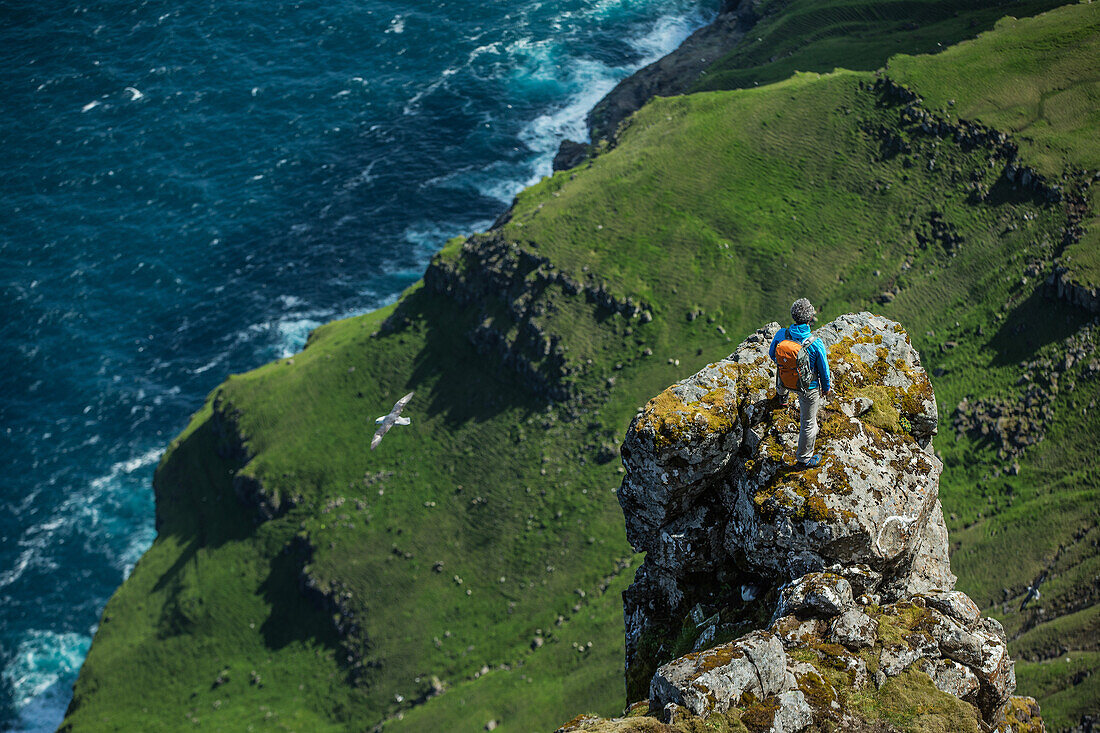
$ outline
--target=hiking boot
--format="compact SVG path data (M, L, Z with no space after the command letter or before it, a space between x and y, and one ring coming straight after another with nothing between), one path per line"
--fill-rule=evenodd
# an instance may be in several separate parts
M816 454L807 461L798 461L796 464L796 468L802 469L815 467L819 465L823 458L822 454Z

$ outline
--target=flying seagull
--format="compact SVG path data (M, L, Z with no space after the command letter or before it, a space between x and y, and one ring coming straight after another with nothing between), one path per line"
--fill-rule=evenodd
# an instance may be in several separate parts
M1023 611L1032 600L1038 600L1041 596L1039 589L1040 584L1047 578L1047 570L1043 570L1040 574L1026 590L1024 598L1018 610Z
M384 436L390 429L393 425L408 425L412 421L407 417L399 417L402 410L412 398L414 393L410 392L396 402L389 414L376 418L375 421L379 426L372 439L371 444L371 450L374 450L379 444Z

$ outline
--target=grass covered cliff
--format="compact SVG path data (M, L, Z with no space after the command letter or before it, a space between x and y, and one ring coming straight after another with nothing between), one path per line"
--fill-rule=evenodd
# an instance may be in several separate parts
M1091 310L1055 296L1068 271L1085 290L1100 280L1094 257L1096 147L1100 10L1075 3L1030 19L1000 21L994 30L934 56L893 56L881 71L777 74L772 84L653 100L627 121L605 153L527 189L492 231L449 243L395 306L317 329L303 353L227 380L167 451L156 475L158 539L108 605L64 724L65 730L144 729L412 730L549 729L581 709L616 715L624 703L621 593L636 568L613 492L620 481L617 445L639 405L677 379L728 353L735 343L806 294L824 316L869 308L906 324L933 378L940 409L941 492L960 586L1007 629L1022 694L1036 696L1055 730L1099 712L1097 462L1092 445L1100 387ZM376 452L368 451L373 419L411 388L410 427L392 430ZM875 24L870 5L815 4ZM1026 588L1045 570L1042 598L1019 611ZM769 21L794 45L806 26L783 28L783 7ZM1006 7L987 4L955 11L1002 15Z

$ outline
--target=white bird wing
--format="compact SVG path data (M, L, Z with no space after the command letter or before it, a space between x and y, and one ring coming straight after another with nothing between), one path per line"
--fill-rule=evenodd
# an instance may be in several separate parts
M384 423L377 430L372 438L370 449L373 450L379 445L383 437L390 427L390 424Z
M397 417L412 398L415 392L410 392L397 401L391 411L390 416Z

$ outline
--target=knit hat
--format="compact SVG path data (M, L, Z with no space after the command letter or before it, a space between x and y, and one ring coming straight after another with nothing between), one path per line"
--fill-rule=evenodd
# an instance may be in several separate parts
M814 308L808 299L804 298L800 298L793 303L791 307L791 316L795 324L809 324L814 320L816 313Z

